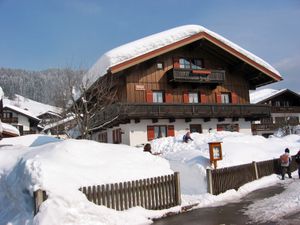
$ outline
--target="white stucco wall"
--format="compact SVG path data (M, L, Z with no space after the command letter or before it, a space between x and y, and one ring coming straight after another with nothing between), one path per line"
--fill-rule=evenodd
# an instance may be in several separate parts
M130 124L121 124L120 126L107 129L108 135L108 143L112 143L112 132L114 129L121 128L122 132L122 144L125 144L133 146L138 146L144 144L148 142L147 137L147 125L174 125L175 135L181 134L185 134L188 128L189 130L190 124L201 124L203 133L208 133L209 129L212 128L212 131L216 131L217 124L235 124L235 123L239 124L239 131L242 133L251 134L251 123L243 119L239 119L239 121L234 121L233 123L231 119L226 119L220 122L216 119L211 119L211 121L204 122L203 119L193 119L189 122L187 122L183 119L176 119L176 122L170 123L168 119L162 119L155 123L152 122L152 120L142 120L141 119L139 123L135 123L134 120L131 120ZM96 140L98 139L93 139Z

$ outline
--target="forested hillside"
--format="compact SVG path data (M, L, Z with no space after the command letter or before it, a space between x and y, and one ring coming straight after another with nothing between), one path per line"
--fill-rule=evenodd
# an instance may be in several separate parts
M31 71L15 69L0 68L0 84L6 96L11 97L15 94L18 94L36 101L56 106L63 107L62 104L64 104L66 98L68 98L68 92L66 91L69 86L70 81L78 84L81 82L84 72L83 70L59 69L49 69L41 71Z

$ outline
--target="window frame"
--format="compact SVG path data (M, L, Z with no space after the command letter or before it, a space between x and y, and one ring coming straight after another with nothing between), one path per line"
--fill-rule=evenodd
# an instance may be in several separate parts
M204 60L200 58L193 58L179 57L178 60L178 68L182 69L199 70L206 68L204 66ZM200 62L200 65L199 65L194 62Z
M200 103L199 98L199 93L197 92L188 92L189 103L196 103ZM197 97L197 101L195 102L194 99L195 101L195 97ZM191 100L192 98L192 102Z
M164 103L165 101L165 95L164 91L157 90L153 90L152 93L152 97L153 101L151 102L156 103ZM161 94L161 101L159 101L159 99L157 95L157 94Z

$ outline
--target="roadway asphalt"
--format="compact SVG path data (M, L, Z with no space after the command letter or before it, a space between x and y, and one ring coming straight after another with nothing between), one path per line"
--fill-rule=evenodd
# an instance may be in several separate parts
M202 208L201 209L197 209L180 214L172 216L157 220L152 225L230 225L253 224L250 220L243 212L249 204L256 200L267 198L280 193L284 190L284 186L280 185L273 186L266 188L257 190L249 194L238 202L230 203L223 206ZM292 215L288 215L277 222L260 223L260 224L254 223L260 225L300 225L300 212Z

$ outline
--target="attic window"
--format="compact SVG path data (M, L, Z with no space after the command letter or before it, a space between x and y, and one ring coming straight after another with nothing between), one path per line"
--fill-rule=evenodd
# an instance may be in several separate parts
M159 70L163 70L164 68L164 66L162 62L158 62L157 65L157 69Z

